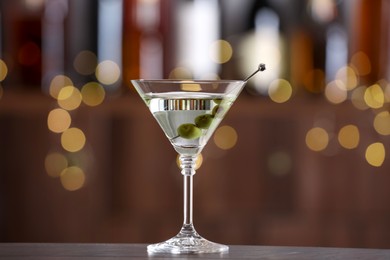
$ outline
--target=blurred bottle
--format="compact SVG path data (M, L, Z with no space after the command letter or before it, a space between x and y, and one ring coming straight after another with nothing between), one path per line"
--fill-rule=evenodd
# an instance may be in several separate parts
M44 4L44 1L21 1L23 0L7 1L3 0L0 3L2 17L2 48L3 58L8 67L9 71L8 75L4 83L5 87L29 89L40 89L42 65L41 52L42 45L41 38L42 13Z
M173 27L175 32L176 46L175 51L176 63L173 72L170 76L174 78L182 78L213 79L218 78L220 64L226 61L221 61L220 56L224 53L220 39L220 1L216 0L188 0L186 1L177 1L175 16L176 22Z
M131 79L144 78L155 79L167 77L167 70L171 65L174 58L174 33L172 29L172 23L173 21L172 14L176 1L144 0L138 0L134 1L123 1L123 75L124 85L128 85Z
M81 83L91 80L90 76L86 77L77 73L74 67L74 60L80 51L89 50L96 54L97 46L97 4L95 0L72 1L66 0L24 0L6 1L0 1L3 18L3 57L9 69L8 75L4 84L6 87L41 90L45 93L49 92L50 82L55 75L67 75L76 83Z
M239 40L234 41L236 51L237 49L235 60L238 66L237 70L240 74L239 78L243 78L255 70L260 62L265 63L268 69L259 77L253 78L246 89L253 94L267 94L269 85L274 80L280 78L288 78L288 55L286 46L287 26L286 19L289 19L283 14L283 10L290 4L279 1L257 0L252 2L248 16L249 18L247 31L239 36Z
M301 7L297 14L297 23L293 31L290 35L291 71L291 78L292 84L311 93L322 93L326 86L327 81L333 79L337 71L348 63L348 37L344 19L345 13L344 5L343 1L329 0L322 1L316 0L305 0L301 2Z
M350 25L350 33L351 41L350 45L351 49L351 64L354 68L359 76L360 80L360 84L366 85L375 83L379 78L388 78L390 73L389 56L390 31L389 26L390 22L389 18L390 6L389 1L385 0L372 1L366 0L361 0L351 7L351 16L349 21Z
M45 93L49 93L50 82L55 75L65 74L66 70L65 58L66 52L65 46L66 32L66 25L65 21L67 17L69 9L68 0L53 0L47 2L44 9L42 19L42 85L42 91Z
M135 79L140 77L140 43L141 31L138 29L134 15L137 10L137 1L124 1L123 6L123 22L124 20L123 29L123 76L124 82L130 82L131 79Z

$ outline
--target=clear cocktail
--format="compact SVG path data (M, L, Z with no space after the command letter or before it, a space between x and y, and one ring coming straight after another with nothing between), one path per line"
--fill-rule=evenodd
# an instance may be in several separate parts
M193 223L193 177L195 173L195 166L197 158L237 97L252 74L245 80L212 80L208 81L202 80L187 81L173 80L132 80L132 83L167 137L179 155L181 171L184 178L184 219L182 228L176 236L166 241L148 246L148 253L172 253L176 254L189 253L211 253L228 251L228 246L209 241L201 237L195 230ZM258 71L266 69L259 66Z

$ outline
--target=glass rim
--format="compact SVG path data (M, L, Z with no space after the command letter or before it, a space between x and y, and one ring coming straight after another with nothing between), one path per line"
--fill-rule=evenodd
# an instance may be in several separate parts
M149 83L147 82L154 83L162 83L160 84L166 83L170 83L170 84L174 83L179 84L177 83L182 83L186 84L187 82L188 84L195 83L193 84L202 83L206 84L209 83L243 83L246 81L242 80L231 80L227 79L219 80L212 80L194 79L132 79L131 82L142 82Z

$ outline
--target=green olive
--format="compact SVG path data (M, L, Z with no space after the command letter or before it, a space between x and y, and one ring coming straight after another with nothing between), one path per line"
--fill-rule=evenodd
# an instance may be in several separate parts
M213 99L214 103L219 104L222 102L222 99Z
M189 123L188 123L180 125L177 129L178 135L183 138L188 139L195 139L200 137L202 132L200 128L199 129L196 125Z
M213 120L214 116L210 114L203 114L205 115L200 115L195 118L195 125L199 128L204 129L208 129L211 124Z

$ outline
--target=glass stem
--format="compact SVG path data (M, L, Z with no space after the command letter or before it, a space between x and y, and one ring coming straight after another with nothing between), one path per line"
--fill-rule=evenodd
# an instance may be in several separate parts
M185 175L184 178L184 219L183 224L186 225L192 225L193 223L193 176L191 175Z
M193 156L187 155L180 155L180 163L182 171L181 172L183 176L184 180L183 184L184 196L184 219L182 228L181 233L189 235L195 233L193 225L193 176L195 173L195 167L197 155Z

